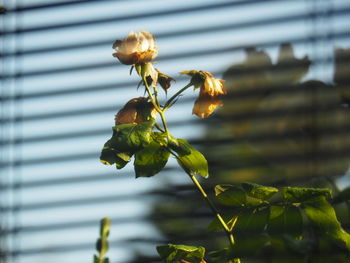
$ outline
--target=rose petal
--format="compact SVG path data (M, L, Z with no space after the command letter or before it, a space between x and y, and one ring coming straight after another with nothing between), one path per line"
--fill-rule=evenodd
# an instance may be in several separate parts
M219 106L221 106L223 105L221 101L215 97L205 96L199 96L195 102L193 109L192 114L194 114L201 118L203 118L207 117L212 114L215 109Z

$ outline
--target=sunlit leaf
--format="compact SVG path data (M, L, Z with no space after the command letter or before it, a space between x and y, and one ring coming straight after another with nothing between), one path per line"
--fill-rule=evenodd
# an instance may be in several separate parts
M155 123L154 119L150 119L152 120L146 121L136 125L132 124L126 124L118 125L113 128L116 132L117 133L116 138L117 144L124 145L125 142L128 148L134 149L147 146L150 143L151 139L151 135L152 129ZM112 139L115 137L113 135ZM126 140L122 142L121 143L122 140Z
M178 153L177 160L180 166L189 174L199 174L204 177L208 177L208 164L206 158L197 150L193 147L185 140L181 139L177 139L179 147L169 146L169 148L171 148L176 152ZM190 152L189 155L185 153Z
M327 188L312 188L292 187L286 187L282 188L282 194L283 198L289 202L296 203L302 202L319 196L323 196L327 198L331 198L332 194L331 190Z
M161 146L167 146L168 144L168 138L166 134L161 132L152 132L151 134L152 140L159 144Z
M136 177L149 177L153 176L158 173L163 169L167 162L169 158L170 154L166 147L162 146L155 142L151 142L148 146L139 151L135 155L134 167L135 169Z
M252 183L247 183L247 182L241 184L243 188L249 196L259 199L266 200L270 198L273 195L278 192L278 189L274 187L263 186L258 184Z
M100 159L103 164L109 165L116 164L116 167L119 169L123 168L130 160L132 156L136 151L141 149L149 144L151 140L151 134L154 123L154 120L149 120L136 125L137 124L124 124L118 125L113 127L113 134L111 139L106 142L102 150L101 154Z
M118 169L120 169L124 167L128 162L130 159L132 154L130 153L121 153L114 149L107 146L105 146L109 143L107 142L103 148L101 153L100 158L101 162L106 165L110 165L115 164Z
M186 141L182 139L177 139L173 137L170 137L168 143L168 147L172 150L176 152L179 156L182 156L191 154L191 150L189 146L188 148L189 143Z
M105 144L102 150L100 157L101 162L106 165L110 165L115 164L118 169L120 169L124 167L130 160L131 156L133 155L133 151L125 152L121 152L116 149L115 146L117 146L113 141L112 143L112 138L105 143Z
M324 196L321 195L303 203L302 207L306 215L312 224L317 227L321 234L326 236L339 246L346 249L350 252L350 235L342 227L336 216L334 208L331 206Z
M221 203L225 205L231 206L240 207L245 205L247 200L245 191L241 188L237 186L225 184L221 184L223 185L219 185L215 186L215 192L217 200Z
M157 247L157 251L160 256L165 263L184 263L182 262L198 263L202 262L205 252L205 248L203 247L198 247L181 245L167 244L169 245L159 246Z

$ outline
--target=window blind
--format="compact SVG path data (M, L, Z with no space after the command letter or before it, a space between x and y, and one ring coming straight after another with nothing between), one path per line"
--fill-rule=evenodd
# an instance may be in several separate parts
M148 30L155 35L159 48L157 66L165 73L178 79L174 87L184 86L189 81L177 73L185 69L199 69L212 72L219 78L233 78L247 74L250 79L257 77L255 73L265 67L257 61L256 68L245 72L229 71L232 65L242 63L253 49L266 52L274 64L278 59L278 53L283 43L290 43L297 58L308 56L312 64L302 80L316 79L333 86L335 70L335 49L349 48L350 40L349 16L350 4L347 0L319 1L238 0L138 1L69 1L18 0L2 2L8 11L1 16L1 52L2 56L1 79L1 246L4 262L87 262L91 260L98 231L98 220L106 215L112 218L110 258L115 262L135 262L141 253L145 258L139 262L157 262L155 244L168 243L167 237L155 223L168 220L167 215L154 215L154 207L160 199L169 198L186 193L192 189L189 181L177 167L174 159L169 162L166 169L153 178L135 180L131 163L122 172L103 165L98 161L101 147L110 136L115 114L127 100L141 95L136 89L138 81L136 75L128 76L129 69L111 56L113 40L126 36L129 31ZM188 90L168 118L174 135L190 140L198 147L211 152L208 156L213 172L228 169L235 171L237 180L243 176L246 169L245 163L234 164L220 155L218 150L239 139L226 133L211 135L210 128L224 121L235 123L257 117L254 113L244 112L233 116L224 112L225 107L260 93L270 92L266 87L230 94L221 112L206 122L191 115L193 99L197 93ZM342 158L349 167L349 145L346 141L341 149L334 152L322 153L321 159L333 160ZM338 127L325 127L322 133L343 138L349 130L348 118ZM348 185L347 169L330 166L328 173L342 176L339 185ZM273 160L305 165L305 156L295 155ZM279 140L276 136L253 134L248 136L250 141ZM272 108L271 112L263 112L258 118L265 119L289 113ZM211 217L207 212L197 211L180 217ZM331 118L335 111L331 106L323 109ZM313 104L308 108L301 108L296 115L311 111ZM349 114L348 103L345 99L340 106ZM343 64L349 63L346 56L342 54ZM292 62L290 68L301 66ZM288 136L296 136L292 130Z

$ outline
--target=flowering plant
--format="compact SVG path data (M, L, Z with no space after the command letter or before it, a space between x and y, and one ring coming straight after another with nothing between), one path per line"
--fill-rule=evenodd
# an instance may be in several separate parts
M224 208L225 216L220 213L215 204L208 196L196 176L209 177L207 159L186 140L172 136L166 121L165 113L174 105L184 91L193 86L195 90L199 88L199 95L194 104L192 113L203 119L211 115L218 106L222 106L221 96L227 93L223 80L215 78L211 73L199 70L182 71L181 73L191 77L189 83L177 91L161 104L158 94L159 85L167 94L171 89L171 85L174 79L155 68L152 62L158 54L158 48L154 36L145 30L138 33L131 33L123 40L117 40L112 47L117 51L113 54L122 64L131 65L131 73L134 68L141 79L140 84L144 86L146 97L131 98L115 116L115 124L112 136L104 145L100 157L102 163L108 165L115 165L117 169L122 169L134 156L134 168L136 177L152 177L163 169L172 155L180 166L189 177L212 211L215 218L208 228L213 230L222 229L227 237L228 245L218 250L209 253L210 262L221 262L239 263L244 255L245 246L241 245L249 238L251 243L250 250L259 250L281 239L287 244L288 249L300 251L305 244L305 221L311 224L333 243L346 250L350 251L350 236L341 226L330 203L332 196L330 189L290 187L278 188L250 183L243 183L239 185L220 184L215 187L216 201ZM173 263L204 263L208 261L204 247L169 244L157 247L158 253L164 262ZM100 256L95 256L94 263L109 262L104 256L108 248L109 219L103 219L101 225L101 234L96 246ZM160 124L156 121L160 117ZM246 235L252 231L253 235Z

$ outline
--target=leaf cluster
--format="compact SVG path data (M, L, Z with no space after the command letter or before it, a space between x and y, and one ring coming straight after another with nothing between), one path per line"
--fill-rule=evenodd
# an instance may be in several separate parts
M227 225L234 234L236 242L234 246L227 247L209 253L210 262L225 262L234 263L239 258L243 258L248 255L270 253L277 261L282 256L289 255L296 262L307 262L315 256L315 248L321 249L325 242L348 254L350 250L350 236L341 225L332 206L333 200L337 202L349 200L349 190L345 189L334 198L330 189L324 188L284 187L279 189L274 187L260 185L252 183L243 183L239 185L224 184L215 186L216 200L222 205L225 214L224 219ZM158 246L157 250L163 261L167 263L200 262L205 262L204 255L205 249L200 247L169 244L164 246ZM210 223L208 230L223 230L217 218Z
M315 248L321 246L320 240L336 247L340 251L350 252L350 236L341 225L331 204L332 194L330 189L322 188L284 187L280 189L251 183L243 183L239 186L235 185L219 185L215 187L216 198L226 209L226 215L225 220L232 230L236 238L236 246L211 253L213 262L224 262L223 258L228 261L238 257L242 257L252 253L262 253L270 248L275 254L289 254L296 255L302 260L297 262L305 262ZM209 226L209 230L218 230L220 225L218 221L214 220ZM345 196L344 192L338 196ZM315 236L320 237L317 241Z
M132 156L134 156L134 168L136 177L151 177L159 173L165 166L171 154L177 159L180 166L189 174L199 174L204 177L208 177L208 165L204 156L184 139L178 139L167 134L153 131L155 124L154 118L139 124L121 124L113 127L113 136L105 143L101 153L100 159L103 164L110 165L115 164L117 169L123 168L130 161Z
M157 247L157 251L165 263L205 263L204 259L205 249L204 247L197 247L191 246L181 245L167 244L169 245L159 246Z

